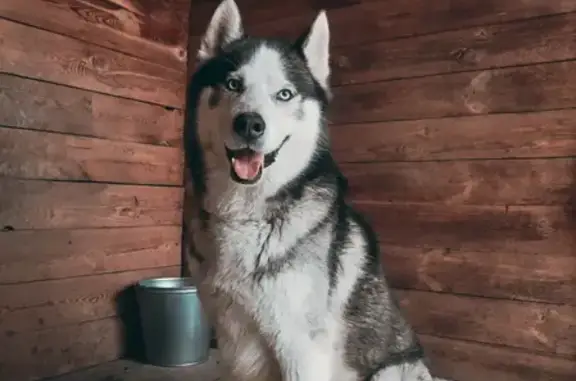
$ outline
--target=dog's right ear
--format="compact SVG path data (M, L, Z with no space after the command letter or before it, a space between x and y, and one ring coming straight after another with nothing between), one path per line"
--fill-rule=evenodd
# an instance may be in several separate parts
M239 10L234 0L223 0L216 9L212 17L205 33L201 40L200 47L197 56L200 61L204 61L214 57L223 46L243 36L243 29L242 22Z

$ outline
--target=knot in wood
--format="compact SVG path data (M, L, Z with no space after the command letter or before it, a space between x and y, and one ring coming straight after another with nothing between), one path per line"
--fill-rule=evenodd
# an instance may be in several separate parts
M474 49L466 48L465 47L454 50L449 55L459 63L465 65L474 65L478 63L479 59L479 55Z
M179 60L184 62L185 61L187 60L187 51L185 48L181 47L180 47L176 49L176 56Z
M107 71L109 67L107 60L103 57L95 56L91 56L88 60L89 63L91 67L95 70L100 72L105 71Z
M490 36L490 34L487 30L483 28L479 28L474 34L475 38L479 40L488 40Z
M335 57L332 59L333 63L336 67L343 68L348 68L351 66L350 61L350 60L347 56L341 55L336 57Z
M489 109L489 98L488 85L492 77L491 72L485 71L475 76L471 81L469 86L466 88L462 97L465 105L468 110L473 113L478 114L487 112Z

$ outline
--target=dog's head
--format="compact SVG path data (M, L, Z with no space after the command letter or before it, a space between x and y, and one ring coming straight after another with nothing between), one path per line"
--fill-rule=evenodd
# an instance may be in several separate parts
M248 186L268 182L280 186L293 178L307 166L323 138L324 123L323 116L328 99L329 55L329 31L327 18L324 11L320 12L307 32L294 42L265 38L245 37L238 7L233 0L224 0L216 9L202 39L198 55L198 68L192 80L192 87L196 89L196 124L202 148L210 150L206 159L211 169L223 172L237 185Z

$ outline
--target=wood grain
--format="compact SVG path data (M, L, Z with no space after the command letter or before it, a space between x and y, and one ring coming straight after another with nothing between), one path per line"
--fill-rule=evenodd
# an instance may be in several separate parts
M70 229L0 232L0 284L6 284L92 275L106 273L179 265L181 253L180 246L181 230L179 226L147 227L100 229Z
M176 188L124 185L54 182L37 180L13 180L5 178L0 183L0 227L5 230L71 228L112 227L179 225L181 221L181 189Z
M331 126L331 145L334 156L340 162L439 160L536 157L576 156L576 130L573 125L576 115L576 110L563 110L516 114L500 114L410 121L388 122L342 125Z
M180 149L125 142L116 142L98 139L43 132L0 128L0 175L22 178L58 180L73 180L145 184L182 185L182 154Z
M58 132L69 134L105 138L110 140L134 142L161 145L177 146L181 144L182 124L182 112L144 103L41 82L0 73L0 125L28 129Z
M453 340L426 335L419 335L427 353L431 359L431 364L435 375L446 377L455 381L543 381L572 381L576 375L576 362L558 357L551 357L503 347Z
M0 51L0 71L99 92L135 99L178 108L184 106L185 78L183 73L155 64L70 38L5 20L0 19ZM58 54L55 54L54 47L58 47Z
M401 0L387 1L361 1L349 7L341 7L327 10L333 46L349 45L445 31L475 26L479 26L575 11L576 5L572 0L532 0L528 2L519 2L515 0L460 0L456 2L449 0L437 0L433 2L422 0L405 1ZM302 8L303 12L293 17L290 12L284 16L283 8L273 15L269 14L259 22L255 20L245 25L248 32L252 34L296 37L311 24L317 11L331 2L322 1L318 4L312 3L312 7ZM192 38L190 46L197 46L198 37ZM204 31L201 27L194 35L199 35ZM242 7L239 11L246 12L246 7Z
M117 359L122 353L123 330L121 322L114 318L110 318L61 328L23 333L1 338L3 343L0 347L0 378L7 381L31 381L68 372L73 370L98 364Z
M17 333L22 333L44 329L48 329L97 320L133 312L125 310L131 306L122 303L121 294L124 290L134 285L139 280L156 277L171 277L180 275L180 266L156 268L55 280L7 285L0 285L0 309L4 311L0 318L0 324L3 336L11 336Z
M525 253L498 251L477 251L453 250L449 248L403 247L391 245L382 245L382 258L387 277L392 286L402 289L411 289L489 297L571 305L576 307L576 257L569 251L563 255L556 255L547 251L535 253Z
M180 367L162 367L135 361L130 359L120 359L116 361L100 364L96 366L76 372L60 376L49 381L141 381L175 381L179 380L198 381L217 381L221 380L222 374L221 366L219 366L219 357L216 350L212 350L209 358L206 362L192 366Z
M483 26L405 39L378 42L371 44L354 44L334 49L331 53L333 72L332 85L359 83L396 78L406 78L426 75L540 63L573 59L576 58L576 42L573 37L576 32L576 13L518 21L512 23Z
M40 0L27 0L25 4L15 1L3 1L0 5L0 17L54 32L90 43L119 51L181 71L186 69L186 47L188 31L188 9L191 1L183 0L131 0L124 2L109 0L98 1L94 0L83 1L65 0L44 1Z
M354 202L355 207L363 213L376 229L380 242L387 245L437 248L484 252L512 252L530 254L544 253L548 255L574 255L576 246L576 216L574 205L560 206L531 206L447 205L426 203L398 203Z
M576 159L507 160L475 160L469 161L393 163L369 163L347 164L341 166L349 181L351 197L359 201L416 202L428 202L449 204L522 205L562 205L572 202L576 193Z
M569 108L576 106L576 62L572 61L511 68L460 73L393 81L345 86L334 89L334 98L330 114L332 123L372 122L386 120L402 120L496 113L508 113Z
M576 354L576 307L482 298L418 291L396 290L395 294L406 317L418 333L512 347L572 357Z
M236 0L247 33L263 36L271 35L285 37L295 37L304 32L309 26L320 9L328 9L329 17L333 17L331 11L337 9L351 9L356 11L355 5L379 0L293 0L289 2L253 0ZM189 28L191 33L188 42L189 57L188 64L189 74L193 71L196 64L196 55L199 48L200 38L205 32L209 22L220 1L196 1L191 3ZM331 25L331 33L336 33ZM276 23L282 26L277 27Z
M269 1L265 2L260 0L235 0L240 10L245 27L253 27L257 25L269 22L271 20L280 20L284 18L297 17L308 15L313 15L321 9L325 9L329 10L341 8L347 8L359 4L377 0L293 0L289 2ZM191 5L190 35L196 37L201 36L205 31L209 21L220 1L194 1Z

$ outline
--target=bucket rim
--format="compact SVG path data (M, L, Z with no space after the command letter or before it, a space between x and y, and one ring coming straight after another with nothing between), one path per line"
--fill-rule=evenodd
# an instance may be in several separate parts
M196 285L195 287L192 277L151 277L145 279L139 280L136 285L139 289L149 291L167 293L196 293L198 290ZM167 283L172 282L179 285L173 287L161 286L160 283L163 282Z

